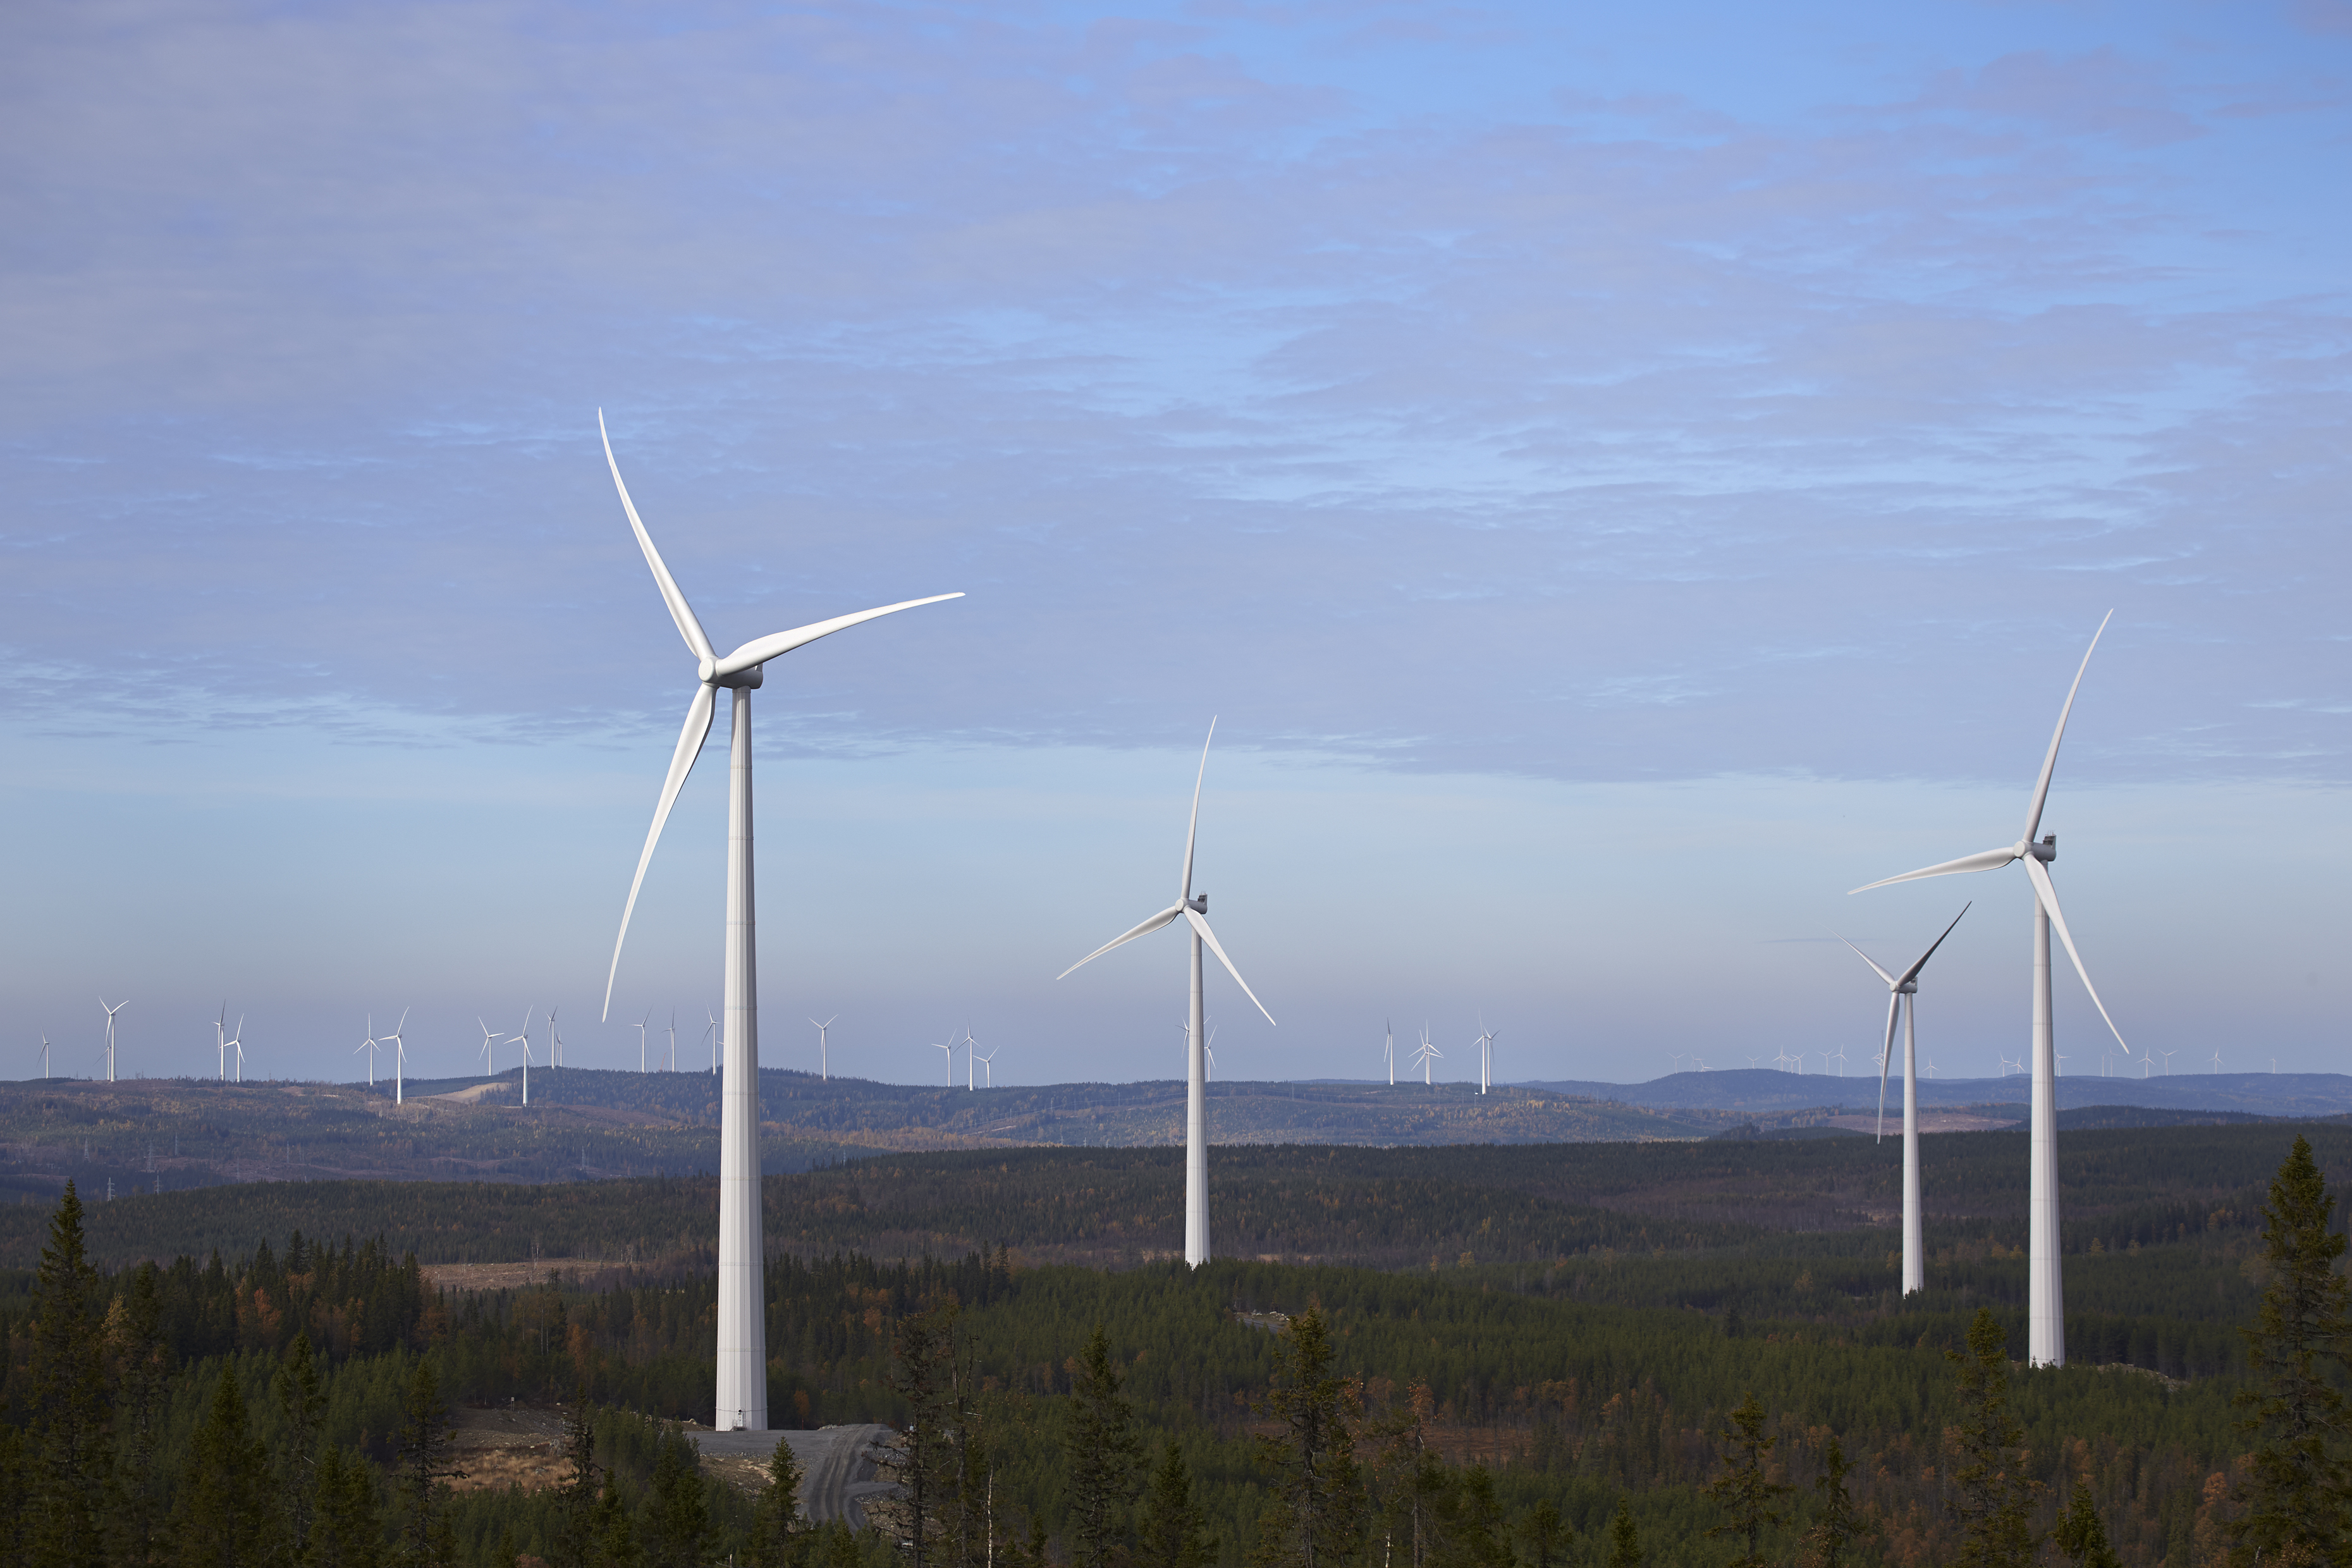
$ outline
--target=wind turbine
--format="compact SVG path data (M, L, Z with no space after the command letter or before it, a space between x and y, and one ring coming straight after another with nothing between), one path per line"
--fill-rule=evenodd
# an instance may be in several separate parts
M837 1014L820 1023L813 1018L809 1020L813 1026L819 1028L820 1039L821 1080L829 1081L829 1056L827 1036L830 1023L837 1019Z
M2169 1076L2169 1062L2172 1056L2176 1054L2176 1050L2164 1050L2159 1053L2164 1057L2164 1076Z
M497 1037L478 1015L478 1026L481 1027L484 1037L481 1052L485 1061L485 1077L494 1077L494 1045Z
M2211 1070L2217 1075L2221 1069L2221 1054L2217 1047L2211 1059Z
M675 1014L673 1010L667 1028L668 1048L668 1071L676 1072L676 1031Z
M1100 955L1181 919L1191 927L1190 1003L1187 1029L1188 1080L1185 1256L1188 1265L1198 1268L1211 1258L1207 1194L1205 1108L1206 1069L1202 949L1204 943L1272 1025L1274 1020L1247 987L1206 922L1207 894L1193 895L1192 885L1200 799L1215 721L1213 717L1196 781L1177 904L1155 914L1071 965L1057 980Z
M1205 1081L1213 1081L1213 1038L1218 1027L1213 1025L1210 1028L1207 1039L1203 1045L1203 1052L1205 1058Z
M532 1009L527 1006L526 1018L522 1030L509 1038L520 1044L524 1059L521 1071L521 1105L527 1109L529 1102L529 1078L532 1058L528 1030Z
M43 1064L42 1079L45 1080L50 1077L50 1062L51 1047L44 1031L40 1036Z
M362 1051L368 1052L368 1086L373 1089L374 1082L373 1075L379 1042L373 1034L371 1014L368 1020L368 1037L352 1054L356 1055Z
M116 1081L116 1015L129 1005L129 997L122 1003L110 1006L104 1003L102 994L98 998L106 1015L104 1052L106 1062L108 1082Z
M241 1084L243 1055L241 1042L242 1015L238 1026L226 1043L227 1048L234 1055L236 1076L236 1081Z
M1428 1087L1432 1083L1431 1064L1433 1058L1442 1058L1444 1053L1427 1039L1425 1033L1414 1053L1416 1059L1415 1064L1423 1068L1424 1074L1424 1085Z
M982 1067L988 1087L992 1088L992 1061L995 1054L1001 1053L1001 1046L988 1055L976 1058Z
M967 1025L965 1028L965 1037L962 1043L967 1054L967 1092L974 1091L974 1066L976 1058L976 1043Z
M404 1103L404 1045L402 1037L407 1009L404 1009L399 1025L382 1043L388 1044L394 1048L395 1056L395 1106Z
M763 684L764 664L828 635L883 616L961 595L952 593L888 605L754 638L721 657L712 644L646 530L621 476L599 411L600 435L623 509L674 624L697 663L698 679L638 862L615 941L604 1011L606 1016L634 905L667 817L711 728L718 693L727 690L730 702L728 865L723 951L727 1058L722 1090L715 1426L721 1429L768 1430L760 1153L751 694Z
M649 1021L650 1010L648 1009L638 1026L640 1034L640 1065L641 1076L646 1072L646 1026Z
M1898 1020L1903 1021L1906 1058L1903 1119L1903 1269L1901 1292L1904 1296L1924 1288L1924 1247L1922 1224L1916 1088L1918 1065L1916 1033L1916 999L1918 977L1930 958L1972 905L1971 900L1921 956L1898 977L1883 969L1848 940L1839 936L1888 987L1890 999L1882 1063L1878 1136L1883 1139L1885 1089Z
M557 1007L551 1005L548 1020L550 1061L548 1065L551 1071L562 1066L562 1043L556 1026Z
M1384 1020L1385 1037L1384 1051L1384 1059L1387 1067L1389 1086L1394 1088L1396 1059L1394 1047L1392 1021Z
M710 1049L710 1070L713 1075L718 1074L722 1043L719 1018L707 1008L708 1026L706 1031L706 1040Z
M2131 1052L2095 990L2065 921L2047 866L2057 855L2055 834L2036 840L2070 710L2096 644L2112 616L2111 610L2091 641L2062 710L2032 795L2021 836L2015 843L1871 883L1868 888L1950 874L1997 869L2014 862L2023 865L2032 890L2032 1028L2033 1070L2030 1150L2029 1242L2029 1365L2063 1365L2065 1359L2059 1198L2055 1149L2055 1055L2051 983L2050 933L2055 931L2099 1012L2127 1057Z
M946 1044L933 1043L934 1048L941 1048L946 1054L944 1067L945 1076L943 1079L944 1087L952 1088L952 1054L958 1043L951 1028L949 1040Z
M1481 1033L1477 1039L1480 1054L1480 1091L1482 1095L1488 1093L1491 1081L1491 1061L1493 1042L1497 1037L1495 1032L1485 1028L1482 1011L1479 1015Z

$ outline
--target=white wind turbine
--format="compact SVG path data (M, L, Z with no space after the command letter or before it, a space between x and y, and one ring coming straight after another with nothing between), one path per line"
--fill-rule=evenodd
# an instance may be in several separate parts
M706 1042L709 1047L710 1073L715 1076L719 1073L719 1055L722 1047L719 1019L707 1009L708 1026L706 1031Z
M1202 951L1204 943L1272 1025L1275 1021L1251 992L1217 941L1205 918L1208 895L1192 892L1201 793L1215 721L1213 718L1196 780L1177 904L1158 912L1071 965L1057 980L1111 950L1181 920L1191 927L1190 1003L1187 1028L1188 1081L1185 1255L1188 1265L1198 1268L1211 1258L1206 1165L1205 1089L1207 1081Z
M242 1015L239 1023L226 1043L226 1048L234 1056L236 1081L241 1084L243 1055L241 1042Z
M951 1089L952 1085L952 1054L959 1043L951 1027L948 1043L933 1043L934 1048L940 1048L945 1052L943 1086Z
M44 1031L41 1036L41 1053L43 1064L42 1078L45 1081L50 1075L50 1062L51 1047Z
M494 1047L497 1037L488 1027L485 1022L478 1015L478 1026L481 1027L484 1037L481 1052L485 1062L485 1077L495 1077L494 1065Z
M99 999L106 1014L104 1051L108 1082L116 1081L116 1015L129 1005L129 999L111 1006L105 1004L101 994Z
M838 1015L835 1015L821 1023L812 1017L809 1021L820 1030L820 1049L821 1080L829 1082L829 1055L827 1035L830 1024L837 1019Z
M995 1055L1001 1052L1002 1047L1000 1046L986 1056L980 1056L976 1058L981 1065L985 1079L985 1087L992 1088L992 1062Z
M1885 1042L1883 1046L1878 1136L1883 1138L1885 1088L1899 1017L1905 1025L1906 1069L1903 1114L1903 1256L1901 1293L1906 1295L1924 1288L1924 1253L1917 1110L1918 1063L1916 1033L1916 998L1918 978L1926 964L1971 906L1966 904L1959 915L1899 977L1887 972L1849 941L1840 936L1888 987L1890 999Z
M404 1009L399 1024L381 1043L388 1045L394 1050L395 1079L395 1106L404 1103L404 1045L402 1036L407 1009Z
M217 1081L225 1082L226 1079L226 1007L225 1001L219 1016L216 1020Z
M368 1085L371 1089L375 1085L373 1077L379 1043L373 1032L371 1014L368 1019L368 1034L366 1039L351 1054L357 1055L363 1051L368 1054Z
M533 1060L530 1045L529 1027L533 1008L527 1007L525 1022L521 1031L509 1037L512 1042L519 1042L522 1047L523 1060L521 1074L521 1105L527 1109L529 1102L529 1085L530 1070Z
M641 1076L646 1072L646 1026L649 1022L650 1013L649 1008L637 1026L640 1033L640 1065Z
M668 1046L668 1071L676 1073L676 1026L674 1010L667 1028Z
M1414 1065L1420 1066L1423 1069L1425 1088L1432 1083L1432 1060L1443 1058L1444 1053L1428 1039L1425 1033L1414 1053Z
M557 1006L551 1005L547 1022L548 1026L550 1060L548 1065L551 1071L562 1066L562 1043L556 1026Z
M620 475L599 413L600 434L625 514L679 634L697 661L698 679L635 870L614 947L604 1006L606 1016L634 903L667 817L710 730L719 692L729 692L731 715L724 952L724 1004L728 1056L722 1090L715 1426L721 1429L768 1430L760 1156L751 693L762 685L765 663L839 630L902 610L961 596L953 593L884 605L752 639L722 657L711 643L646 530Z
M1480 1094L1488 1094L1491 1081L1492 1045L1497 1037L1496 1033L1484 1027L1482 1011L1479 1016L1481 1033L1476 1041L1480 1051Z
M1208 1037L1203 1045L1203 1053L1205 1060L1204 1081L1213 1082L1214 1067L1213 1049L1213 1039L1218 1027L1213 1024L1209 1029Z
M1384 1047L1384 1060L1387 1068L1389 1086L1392 1088L1395 1082L1396 1058L1392 1026L1392 1022L1384 1019L1385 1040Z
M2032 889L2032 1026L2033 1079L2031 1124L2029 1221L2029 1365L2063 1365L2065 1358L2059 1203L2055 1151L2055 1054L2051 984L2050 937L2054 930L2098 1011L2128 1057L2130 1050L2095 990L2066 924L2047 866L2057 855L2055 834L2036 840L2071 708L2098 640L2112 616L2111 610L2093 638L2067 695L2030 801L2022 834L2016 843L1881 880L1853 891L1937 876L1997 869L2013 862L2022 864Z

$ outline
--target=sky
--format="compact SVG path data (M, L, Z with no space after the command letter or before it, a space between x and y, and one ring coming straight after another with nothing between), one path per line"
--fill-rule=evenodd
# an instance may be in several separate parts
M1473 1077L1482 1021L1501 1078L1638 1080L1698 1061L1864 1073L1884 1022L1884 989L1837 939L1906 963L1966 905L1921 994L1921 1046L1943 1074L1990 1075L2025 1053L2030 895L2018 868L1846 896L1874 879L2013 841L2067 687L2103 617L2045 816L2068 920L2131 1055L2114 1045L2071 973L2056 988L2063 1071L2345 1070L2352 710L2346 394L2352 385L2352 4L1788 4L545 5L22 3L0 13L0 1077L98 1071L104 998L117 1000L124 1075L214 1071L214 1016L243 1016L248 1076L352 1077L360 1042L403 1013L414 1071L452 1075L551 1004L574 1063L636 1067L640 1023L697 1061L719 987L725 717L668 825L600 1022L618 913L695 675L625 523L596 437L599 410L645 521L719 647L877 604L965 593L777 659L755 700L763 1064L813 1068L820 1017L841 1070L901 1082L963 1076L934 1046L969 1028L1007 1083L1173 1077L1181 1066L1185 944L1171 932L1052 977L1174 895L1192 777L1213 715L1198 862L1218 933L1277 1025L1213 978L1221 1077L1375 1077L1386 1030L1444 1048L1438 1077Z

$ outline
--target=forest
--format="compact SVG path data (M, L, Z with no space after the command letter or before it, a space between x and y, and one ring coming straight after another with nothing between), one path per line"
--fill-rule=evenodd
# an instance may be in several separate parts
M1433 1150L1221 1150L1216 1213L1232 1256L1195 1272L1166 1260L1158 1238L1174 1231L1175 1168L1164 1151L1006 1151L883 1157L772 1180L768 1288L771 1406L780 1425L904 1421L907 1327L949 1309L973 1394L965 1425L985 1436L987 1542L1074 1562L1066 1412L1098 1326L1150 1457L1176 1453L1219 1568L1254 1562L1274 1480L1262 1448L1285 1327L1319 1313L1369 1444L1408 1445L1433 1524L1466 1518L1530 1568L1611 1560L1621 1507L1648 1563L1724 1563L1708 1486L1732 1409L1755 1395L1781 1479L1806 1500L1837 1439L1856 1505L1882 1529L1849 1563L1951 1561L1958 1352L1980 1308L2022 1354L2021 1146L2011 1133L1934 1138L1931 1183L1992 1214L1936 1215L1927 1292L1897 1301L1891 1231L1869 1221L1873 1181L1847 1140ZM583 1185L276 1184L87 1205L87 1282L121 1465L131 1359L159 1369L146 1458L110 1485L143 1488L143 1518L180 1509L226 1381L264 1457L285 1451L281 1373L306 1352L320 1390L314 1449L372 1486L386 1552L396 1548L404 1445L419 1367L451 1405L589 1409L616 1518L651 1559L714 1562L756 1544L759 1499L678 1465L679 1422L709 1423L714 1330L707 1182L661 1179ZM2231 1507L2227 1481L2245 1446L2230 1403L2249 1374L2242 1332L2260 1302L2262 1198L2291 1130L2262 1125L2078 1133L2065 1143L2069 1366L2014 1373L2014 1404L2041 1470L2038 1529L2079 1490L2094 1500L2126 1563L2205 1564ZM554 1493L475 1488L446 1501L453 1562L564 1558L564 1516ZM0 1279L10 1430L37 1424L44 1272L54 1272L58 1212L24 1205L5 1217L39 1222L30 1253ZM526 1258L536 1237L548 1269L520 1289L441 1289L431 1271L478 1254ZM195 1248L169 1247L195 1200L247 1205ZM2352 1133L2305 1128L2323 1164L2346 1168ZM151 1355L125 1359L123 1323L150 1322ZM881 1563L887 1543L872 1537L824 1548ZM1812 1196L1768 1226L1771 1194ZM1793 1561L1803 1509L1777 1537Z

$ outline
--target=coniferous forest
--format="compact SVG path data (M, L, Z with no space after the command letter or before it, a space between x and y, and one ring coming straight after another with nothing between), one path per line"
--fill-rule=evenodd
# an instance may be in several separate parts
M1278 1245L1193 1271L1133 1246L1107 1268L1059 1260L1071 1236L1156 1229L1163 1154L1118 1151L895 1157L795 1176L771 1191L768 1347L775 1426L887 1422L903 1435L886 1458L903 1495L860 1534L799 1517L788 1463L757 1487L698 1468L689 1423L709 1423L715 1296L695 1220L709 1192L692 1181L494 1190L549 1204L494 1229L509 1259L533 1236L554 1242L528 1286L475 1289L434 1280L479 1240L428 1214L496 1215L480 1188L328 1183L87 1204L74 1190L42 1214L34 1267L0 1276L6 1352L0 1530L10 1561L33 1564L784 1563L1215 1568L1333 1562L1395 1568L1549 1568L1584 1563L2216 1563L2340 1560L2351 1542L2341 1215L2323 1172L2352 1152L2341 1129L2259 1126L2081 1135L2071 1141L2067 1367L2023 1369L2021 1237L2002 1222L1948 1214L1932 1227L1929 1289L1901 1302L1883 1226L1767 1226L1748 1205L1756 1189L1811 1190L1831 1208L1851 1152L1803 1142L1619 1147L1604 1168L1583 1150L1321 1150L1225 1161L1233 1235ZM469 1473L455 1415L508 1405L555 1413L565 1434L553 1474L529 1486ZM291 1223L245 1246L169 1250L167 1205L252 1194ZM2007 1164L2001 1134L1936 1139L1943 1169Z

